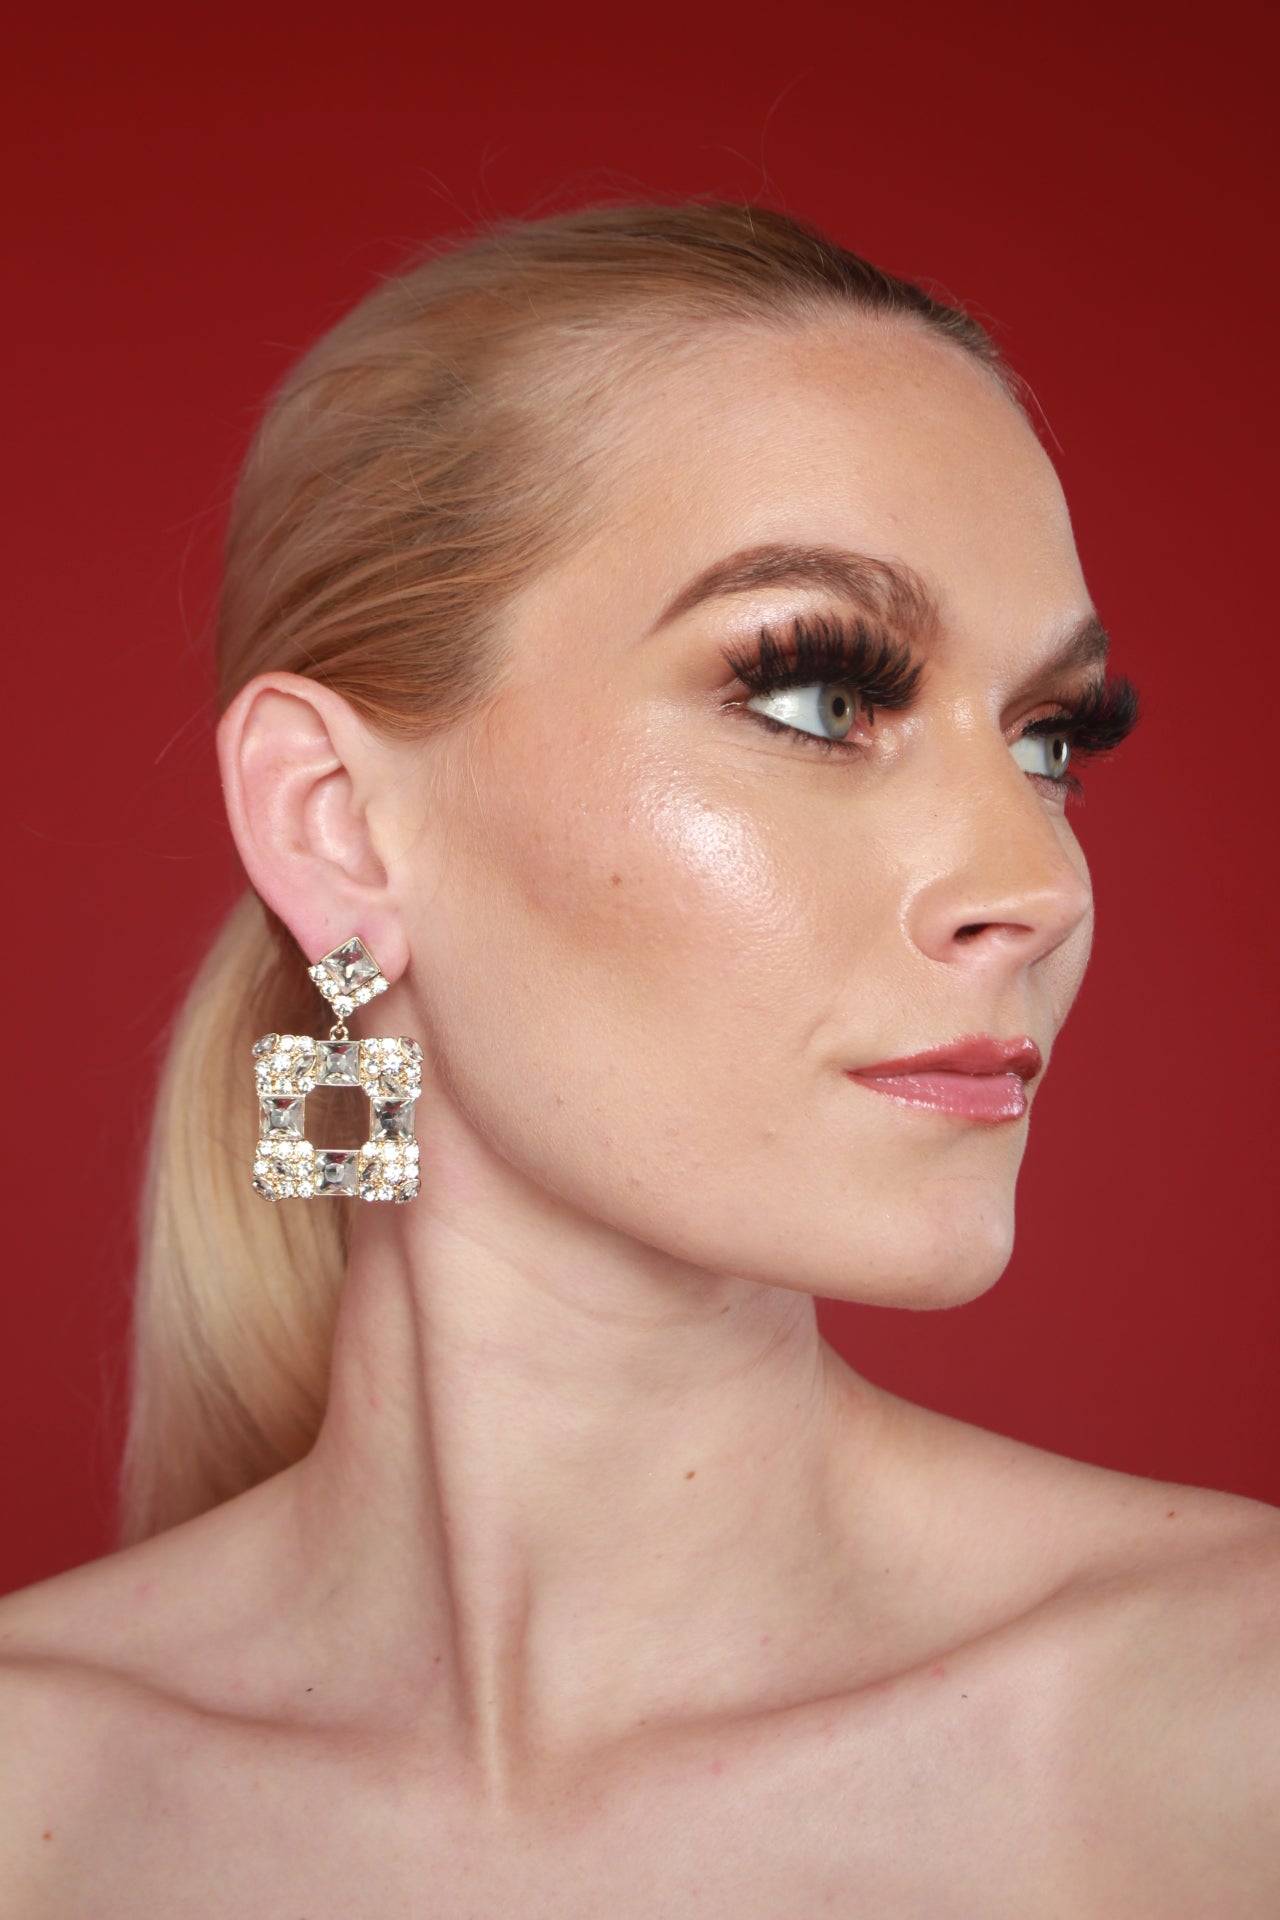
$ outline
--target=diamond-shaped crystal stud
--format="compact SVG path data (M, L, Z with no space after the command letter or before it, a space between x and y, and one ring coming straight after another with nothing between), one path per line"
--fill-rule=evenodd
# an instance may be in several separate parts
M354 936L308 967L310 976L340 1019L345 1020L353 1011L387 989L389 984L373 956L358 936Z

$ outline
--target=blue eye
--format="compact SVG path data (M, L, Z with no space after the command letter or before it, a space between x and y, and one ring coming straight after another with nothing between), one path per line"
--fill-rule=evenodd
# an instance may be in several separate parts
M775 722L814 737L821 744L837 745L846 739L856 721L860 695L856 688L836 682L815 682L810 684L783 687L755 695L743 704L762 717L769 717L759 703L767 702Z
M1071 726L1060 721L1034 723L1010 746L1015 758L1024 771L1065 783L1071 752ZM1027 759L1018 757L1022 749L1030 749Z

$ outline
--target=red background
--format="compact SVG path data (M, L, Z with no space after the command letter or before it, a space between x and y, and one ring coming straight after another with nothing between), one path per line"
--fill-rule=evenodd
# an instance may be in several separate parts
M853 1364L900 1392L1035 1443L1106 1465L1280 1500L1273 1188L1276 708L1270 440L1261 405L1275 357L1274 210L1267 177L1274 63L1261 9L1229 3L1181 20L1166 7L698 7L661 2L643 11L304 7L46 15L6 48L5 179L20 189L3 242L15 289L6 305L7 761L9 1204L0 1373L0 1588L20 1584L108 1550L139 1164L162 1027L239 882L215 777L208 627L226 499L262 397L288 361L410 247L480 215L533 212L603 191L722 193L786 205L897 272L930 278L987 318L1046 413L1094 598L1113 633L1115 667L1140 683L1147 718L1075 817L1094 875L1099 921L1092 968L1057 1052L1022 1171L1014 1261L990 1295L945 1314L823 1306L826 1328Z

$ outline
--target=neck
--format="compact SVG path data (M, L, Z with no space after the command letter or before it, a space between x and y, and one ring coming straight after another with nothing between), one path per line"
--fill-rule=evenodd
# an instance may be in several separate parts
M359 1618L361 1651L378 1671L394 1671L402 1709L450 1716L486 1773L497 1777L526 1754L581 1747L681 1713L728 1711L787 1666L849 1586L852 1556L881 1558L882 1545L857 1536L857 1508L868 1501L882 1396L841 1364L819 1336L812 1296L684 1264L582 1217L462 1134L424 1150L423 1192L410 1206L361 1208L343 1291L326 1420L301 1473L304 1550L314 1593L340 1599L343 1620Z

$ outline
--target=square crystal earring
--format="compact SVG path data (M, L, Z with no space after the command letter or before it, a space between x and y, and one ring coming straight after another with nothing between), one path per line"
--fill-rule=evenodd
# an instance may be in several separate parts
M421 1087L422 1046L409 1037L350 1040L345 1017L387 989L389 983L360 937L353 936L307 969L337 1017L326 1040L303 1035L265 1034L252 1045L260 1120L253 1179L254 1190L268 1200L336 1195L372 1200L407 1202L419 1193L418 1146L414 1136L414 1109ZM318 1086L359 1086L370 1099L369 1137L359 1149L318 1148L306 1138L305 1095Z

